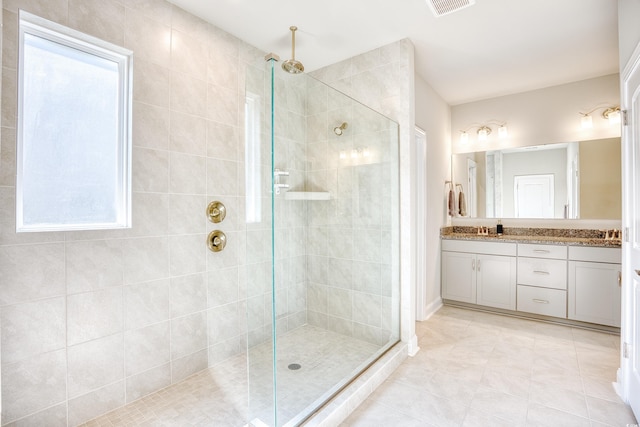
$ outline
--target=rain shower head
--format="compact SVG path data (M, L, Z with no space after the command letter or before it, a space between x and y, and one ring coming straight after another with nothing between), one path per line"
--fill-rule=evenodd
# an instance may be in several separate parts
M292 34L292 58L283 62L282 65L282 69L289 73L294 74L298 74L303 72L304 68L303 64L295 59L295 33L298 27L294 26L290 26L290 30Z
M344 133L343 132L348 126L347 122L343 122L340 126L334 128L333 130L336 135L340 136Z

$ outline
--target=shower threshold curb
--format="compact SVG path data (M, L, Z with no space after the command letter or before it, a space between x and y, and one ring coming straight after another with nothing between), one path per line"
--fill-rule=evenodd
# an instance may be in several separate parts
M310 427L333 427L340 424L364 402L368 396L388 378L400 365L408 356L408 344L405 342L399 342L388 350L386 353L332 399L302 425Z

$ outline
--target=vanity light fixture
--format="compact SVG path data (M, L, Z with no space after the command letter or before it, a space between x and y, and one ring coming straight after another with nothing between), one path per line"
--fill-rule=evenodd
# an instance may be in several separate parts
M589 129L593 128L593 124L592 113L600 109L603 109L602 116L603 118L608 120L609 125L615 125L620 123L621 118L620 107L618 106L611 106L607 104L598 106L587 112L578 112L581 116L581 129Z
M461 131L460 139L460 143L465 145L468 143L469 139L469 134L465 131Z
M476 132L478 136L478 141L486 141L492 132L492 130L489 124L493 124L498 126L498 137L501 139L508 137L508 131L506 123L502 122L488 122L487 124L473 125L466 129L460 131L460 144L467 144L469 141L469 130L476 128Z
M478 138L479 141L486 141L488 137L491 133L491 128L488 127L483 125L477 130Z
M613 125L618 124L621 122L621 118L620 107L616 106L617 107L611 107L604 110L602 114L603 118L607 119L609 123L609 125Z

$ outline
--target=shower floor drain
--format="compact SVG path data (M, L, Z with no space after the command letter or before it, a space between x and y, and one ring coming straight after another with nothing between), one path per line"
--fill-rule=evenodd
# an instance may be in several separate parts
M297 370L301 369L301 365L296 363L293 363L288 365L288 369L293 370Z

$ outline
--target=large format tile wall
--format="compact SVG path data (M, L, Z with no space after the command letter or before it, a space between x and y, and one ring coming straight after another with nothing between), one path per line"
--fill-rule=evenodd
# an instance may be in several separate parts
M359 102L354 101L328 87L326 99L316 94L309 96L309 150L311 182L325 179L332 194L332 202L326 205L330 214L323 223L312 218L308 237L316 242L324 240L327 244L314 247L319 253L309 254L309 324L326 325L330 329L380 344L389 341L389 331L398 331L400 319L398 302L401 296L403 340L410 340L414 335L410 314L411 310L410 219L405 217L409 211L411 155L410 150L414 126L413 85L413 45L405 39L337 63L312 73L315 78L341 91ZM349 149L369 147L370 161L360 157L352 160ZM344 121L353 125L341 138L334 135L332 129ZM382 125L383 120L358 102L394 120L399 126ZM326 149L326 163L313 164L318 152ZM319 279L313 270L317 265L321 266ZM339 159L342 150L347 152L347 159ZM312 216L316 206L309 205L309 211ZM388 143L397 135L398 143ZM322 131L314 133L314 127ZM402 250L402 262L398 257Z
M273 237L271 233L272 206L271 201L272 192L271 161L271 66L277 67L273 106L275 113L275 137L274 168L290 174L281 178L281 183L290 185L290 189L299 188L304 181L304 141L305 137L304 92L304 76L281 75L278 71L280 63L270 64L261 59L248 69L246 83L248 96L257 96L260 106L260 123L253 123L260 128L260 164L256 166L261 187L260 222L247 224L247 243L246 247L249 345L253 346L270 339L272 335L272 272L275 279L275 313L277 333L285 333L306 323L305 255L305 212L303 202L285 200L286 189L275 195L275 225ZM272 253L275 257L275 272L271 270Z
M161 0L5 0L3 13L2 136L0 179L0 310L2 333L2 425L21 419L26 425L71 426L148 394L245 349L247 328L244 265L244 150L242 142L245 64L254 62L263 55L230 35ZM18 8L134 50L133 121L133 229L117 231L15 234L16 68ZM206 234L215 228L203 215L209 201L218 199L227 204L228 216L218 227L228 235L228 247L218 255L208 251L205 244Z
M309 78L308 98L306 191L328 191L332 198L327 201L307 201L308 224L307 239L308 314L310 324L380 345L387 343L391 339L392 285L398 286L398 281L391 278L392 247L392 208L392 192L397 192L397 156L398 128L395 123L376 112L318 81ZM346 122L348 126L340 137L332 129Z

